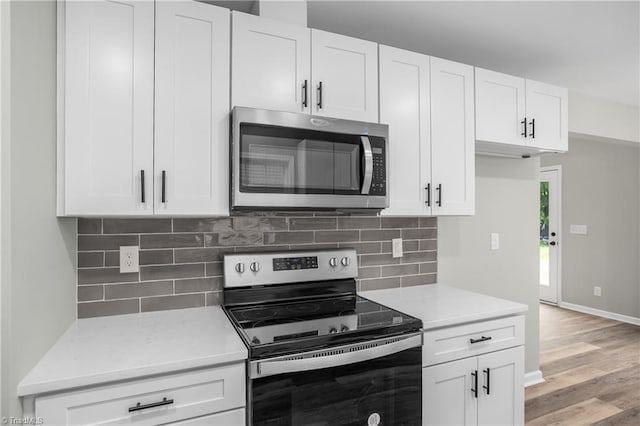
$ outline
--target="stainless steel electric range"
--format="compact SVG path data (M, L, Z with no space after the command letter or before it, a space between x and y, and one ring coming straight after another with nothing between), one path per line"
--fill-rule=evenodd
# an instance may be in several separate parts
M247 381L248 425L313 426L368 425L421 426L422 383L421 378L422 324L420 320L356 295L357 255L351 248L338 250L234 254L224 256L224 309L248 348Z

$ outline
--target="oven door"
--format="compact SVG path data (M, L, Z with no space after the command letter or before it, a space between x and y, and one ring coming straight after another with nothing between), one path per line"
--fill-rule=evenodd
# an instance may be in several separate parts
M346 132L356 130L364 131L368 128L353 129L354 123L340 120L311 119L306 115L236 108L234 112L232 182L233 188L232 207L236 209L256 207L271 208L386 208L386 188L381 192L381 175L385 168L381 164L386 146L385 138L367 134ZM327 123L328 127L313 127L321 122Z
M314 426L367 425L420 426L422 421L421 333L403 338L393 338L377 341L292 356L274 360L254 361L250 364L250 424L258 426Z

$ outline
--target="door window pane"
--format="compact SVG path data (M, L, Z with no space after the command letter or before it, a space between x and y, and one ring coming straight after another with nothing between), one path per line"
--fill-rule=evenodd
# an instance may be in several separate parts
M546 286L550 285L549 275L550 271L549 250L549 181L542 181L540 184L540 225L539 248L540 278L540 285Z

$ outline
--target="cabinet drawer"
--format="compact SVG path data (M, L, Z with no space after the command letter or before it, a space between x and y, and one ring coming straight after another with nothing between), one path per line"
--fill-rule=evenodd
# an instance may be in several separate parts
M245 369L244 362L220 367L194 370L168 375L153 377L40 397L35 400L36 415L45 418L48 424L155 424L174 422L245 406ZM138 404L146 408L130 411L131 408L136 408Z
M192 426L244 426L246 422L245 417L245 410L243 407L242 409L238 409L221 413L214 414L187 420L174 423L171 424L183 426L187 425Z
M423 367L449 361L477 355L524 344L524 316L520 315L498 319L427 331L424 334L423 359Z

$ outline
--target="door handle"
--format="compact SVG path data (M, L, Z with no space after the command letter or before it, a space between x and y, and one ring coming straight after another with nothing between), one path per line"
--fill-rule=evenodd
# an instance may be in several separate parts
M308 80L305 79L302 87L303 91L303 98L302 105L305 109L308 105Z
M161 201L162 203L166 203L166 171L164 170L162 170L161 175Z
M145 204L145 174L144 170L142 170L140 171L141 191L141 203Z
M361 142L363 149L364 153L363 160L363 182L361 190L361 194L365 195L369 193L371 186L373 174L373 154L371 144L369 138L366 136L361 136Z
M442 205L442 184L438 184L437 188L436 189L438 192L438 198L436 203L440 208Z
M531 130L530 135L532 139L535 139L535 119L532 119L530 123L531 126Z
M490 368L487 368L483 370L483 373L486 374L486 385L483 386L483 389L485 389L487 395L490 395Z
M525 137L523 138L527 138L527 119L525 116L524 119L519 123L521 123L523 127L523 131L520 135Z
M552 241L549 243L551 246L555 246L557 243L554 241Z
M471 373L471 375L473 379L473 386L471 389L472 392L475 398L478 398L478 372L476 369L475 371Z
M317 88L318 99L317 104L318 109L322 109L323 105L322 107L322 89L323 91L322 85L322 81L320 81Z
M431 206L431 185L429 182L425 188L427 195L426 205L429 207Z

